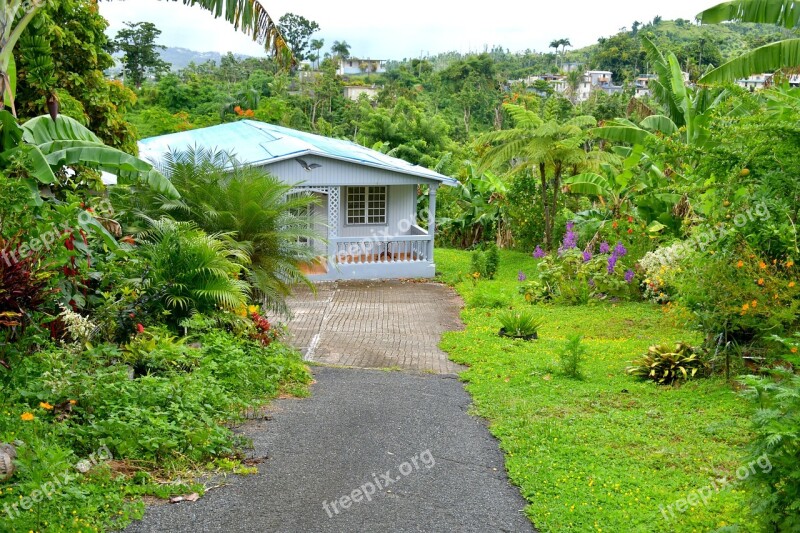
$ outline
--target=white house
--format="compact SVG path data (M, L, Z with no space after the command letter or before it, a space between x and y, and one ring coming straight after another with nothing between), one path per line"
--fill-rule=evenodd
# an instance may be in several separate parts
M322 239L307 243L317 251L318 260L306 269L311 280L421 278L431 278L435 274L434 245L437 190L441 185L458 186L457 180L347 141L334 139L251 120L244 120L215 126L145 139L139 142L140 157L159 162L167 152L195 147L220 150L234 155L241 163L264 168L299 192L306 192L317 197L318 203L306 214ZM420 186L427 186L429 205L426 224L418 225L417 203Z
M350 85L346 85L343 90L344 94L344 97L354 101L358 101L361 95L366 95L369 100L373 100L377 99L379 91L378 87L372 86Z
M340 59L339 66L337 72L340 76L379 73L386 73L386 68L387 60L369 59L360 59L355 57L351 57L346 59Z

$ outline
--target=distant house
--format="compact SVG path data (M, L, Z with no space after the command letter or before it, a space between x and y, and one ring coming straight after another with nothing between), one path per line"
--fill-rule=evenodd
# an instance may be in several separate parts
M380 89L374 86L368 86L348 85L344 87L344 97L357 102L362 94L367 96L371 100L376 100Z
M600 90L610 94L615 94L623 91L624 87L620 85L614 85L612 81L613 72L607 71L586 71L573 96L570 89L566 76L560 75L550 75L532 76L519 80L512 80L507 83L509 87L516 84L522 84L529 91L545 96L543 92L537 89L534 84L539 81L544 81L548 83L556 93L571 97L578 102L583 102L589 99L594 91Z
M386 73L386 60L368 59L361 59L353 57L345 59L340 59L339 66L337 72L340 76L365 74L382 73Z
M457 186L458 182L454 179L347 141L334 139L250 120L236 122L145 139L139 142L140 156L155 162L161 160L168 151L198 147L221 150L235 155L240 162L263 168L293 187L293 191L311 194L319 201L304 214L322 238L306 243L317 252L318 260L305 268L312 280L414 278L431 278L435 275L434 246L437 192L440 185ZM417 202L420 186L428 186L429 211L425 228L418 224Z
M770 87L776 83L781 84L783 81L788 82L789 87L800 87L800 75L794 74L787 76L779 81L775 79L775 74L766 74L754 74L749 76L748 78L737 80L735 84L752 92Z

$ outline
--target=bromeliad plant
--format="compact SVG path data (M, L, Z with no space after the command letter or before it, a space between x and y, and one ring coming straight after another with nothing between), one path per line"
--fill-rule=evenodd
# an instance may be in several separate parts
M498 314L498 319L503 327L500 331L500 335L510 337L528 339L533 339L538 338L538 330L543 325L544 321L541 317L537 317L532 311L525 309L514 310L512 309Z
M707 368L707 362L702 352L688 344L681 342L672 347L662 345L650 347L643 357L634 361L626 370L627 374L654 381L659 384L670 385L679 380L686 380L705 375Z

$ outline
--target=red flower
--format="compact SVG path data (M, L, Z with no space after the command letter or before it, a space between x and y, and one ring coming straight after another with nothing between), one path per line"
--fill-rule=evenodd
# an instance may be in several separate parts
M143 325L140 323L139 322L136 326L137 331L139 334L143 333L145 329Z
M130 313L129 316L130 318L134 318L135 316L135 314L134 313Z
M630 228L627 230L628 234L632 234L633 233L633 229L631 228Z
M633 218L632 216L628 216L628 222L631 223L635 220Z
M612 225L613 228L616 229L618 228L618 222L615 220Z

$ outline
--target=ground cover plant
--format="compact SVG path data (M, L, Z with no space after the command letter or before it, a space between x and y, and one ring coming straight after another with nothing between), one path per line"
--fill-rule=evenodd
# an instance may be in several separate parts
M540 531L706 531L737 524L741 531L758 531L757 522L747 505L748 498L741 486L713 494L704 505L687 506L686 512L677 512L674 503L709 485L709 479L731 478L744 461L750 437L750 407L721 376L665 387L626 375L625 368L655 343L699 342L699 333L681 327L662 307L648 303L597 301L587 306L539 305L535 309L544 318L538 342L530 343L497 337L498 309L469 306L461 313L467 329L446 334L441 345L453 360L470 366L461 376L474 400L474 413L487 418L505 453L508 473L529 503L525 511ZM509 291L520 284L518 274L535 270L537 261L528 254L502 252L497 280L474 283L469 279L470 253L439 249L436 262L442 278L452 282L467 302L475 291ZM580 381L563 374L558 360L567 342L581 334L585 352ZM525 305L524 296L518 295L507 305Z

